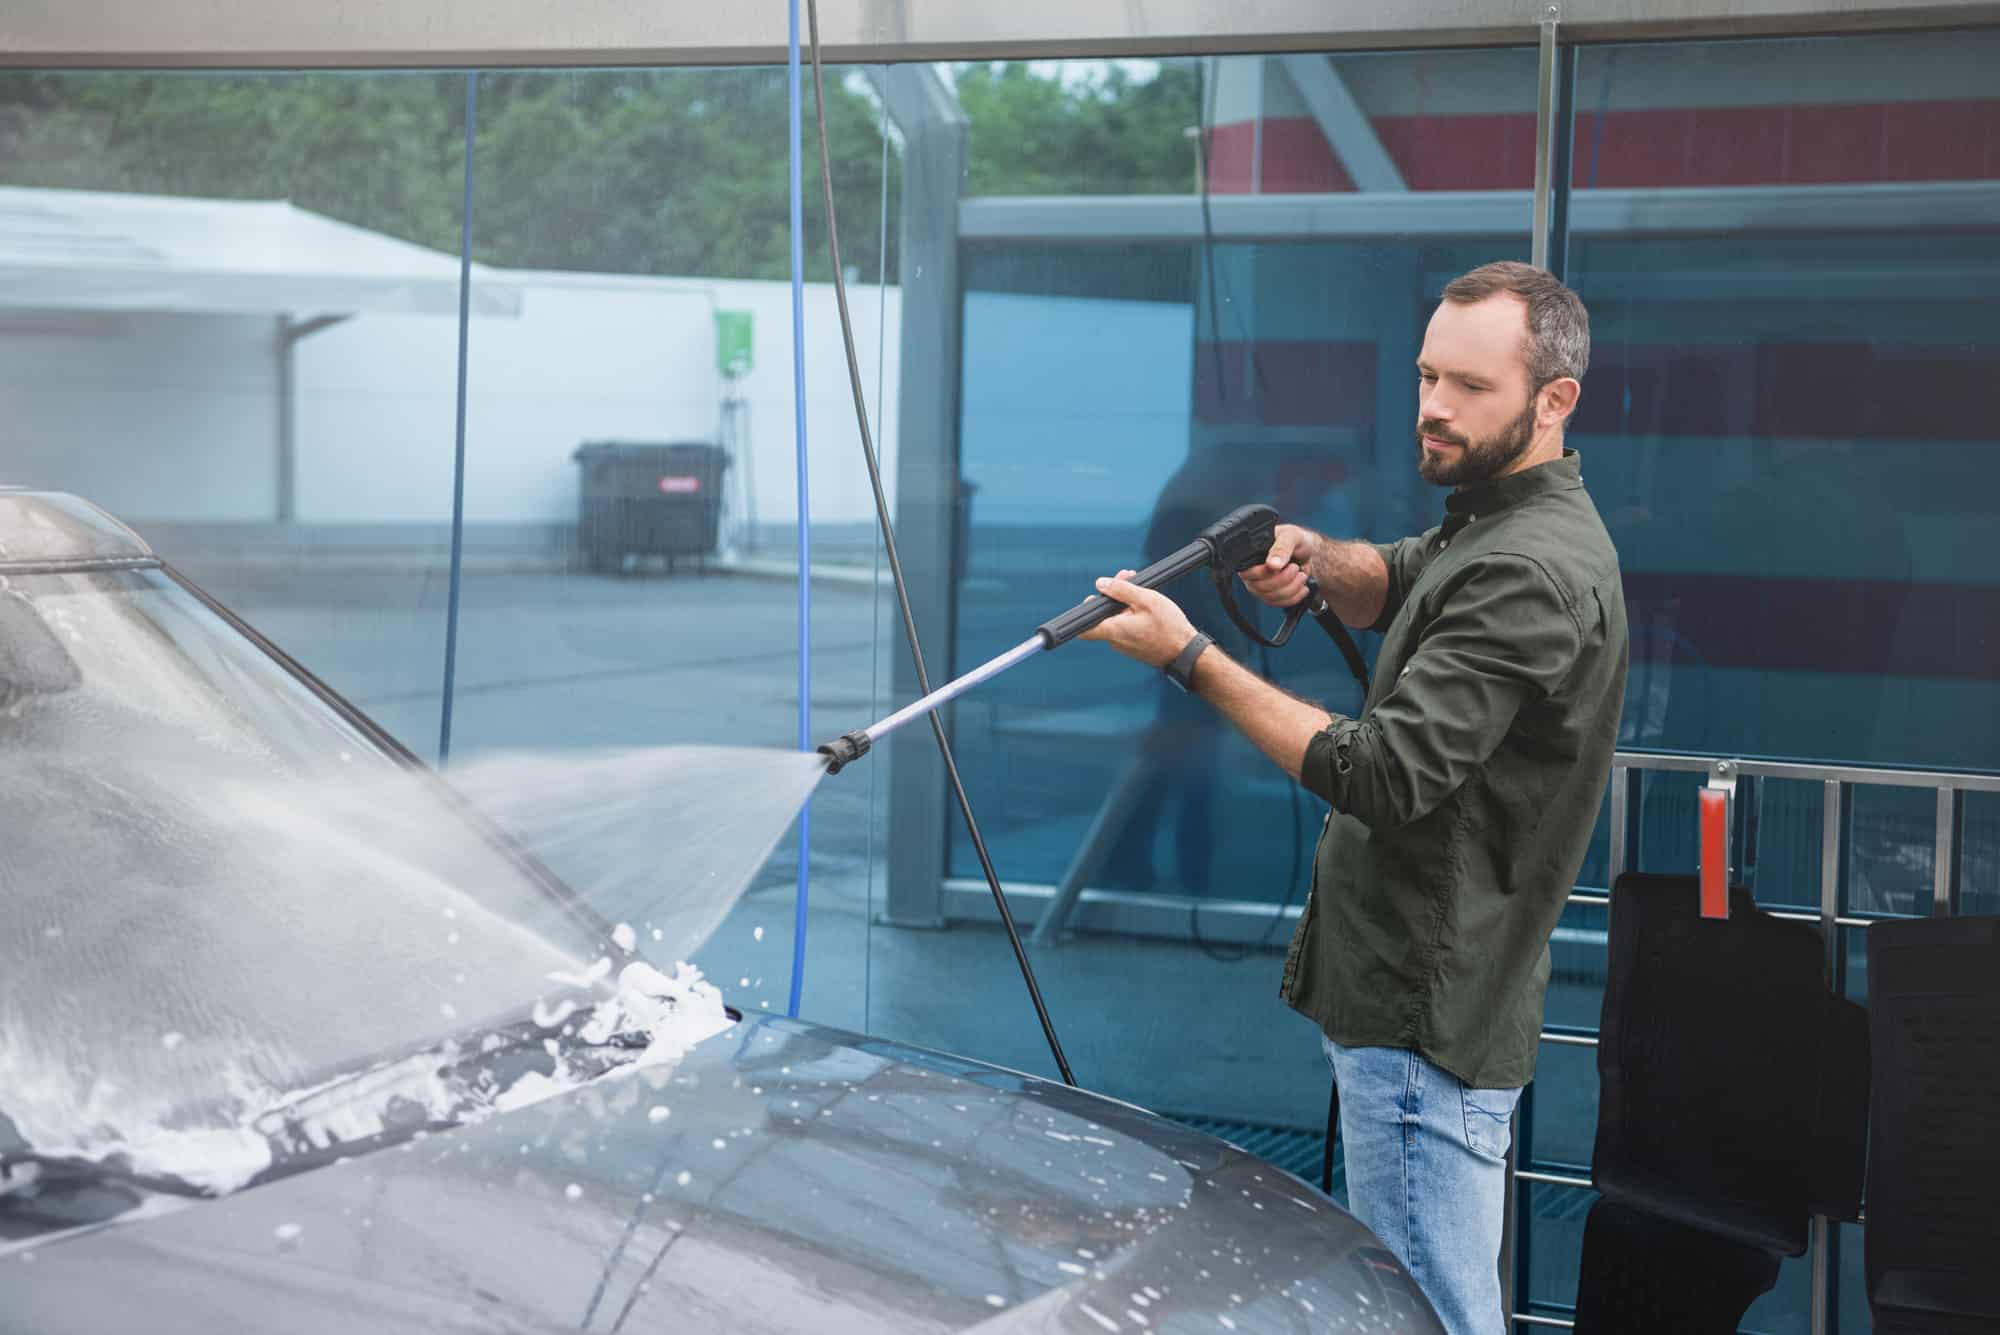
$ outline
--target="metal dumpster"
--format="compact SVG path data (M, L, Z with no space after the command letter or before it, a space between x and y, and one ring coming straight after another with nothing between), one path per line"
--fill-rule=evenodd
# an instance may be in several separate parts
M670 570L680 557L704 558L717 550L728 456L721 446L706 442L639 442L607 441L580 444L573 456L580 466L579 489L578 550L590 570L599 572L621 568L627 555L666 557Z

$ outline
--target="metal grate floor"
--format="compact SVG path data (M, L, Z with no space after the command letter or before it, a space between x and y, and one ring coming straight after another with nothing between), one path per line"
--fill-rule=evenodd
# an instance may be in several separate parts
M1241 1121L1167 1113L1169 1119L1190 1128L1214 1136L1283 1168L1316 1188L1320 1179L1325 1138L1321 1132ZM1345 1199L1344 1168L1337 1147L1333 1178L1335 1197Z
M1214 1136L1285 1169L1316 1189L1320 1178L1325 1137L1320 1132L1235 1120L1169 1113L1163 1115L1184 1126ZM1581 1221L1598 1196L1594 1191L1539 1188L1528 1196L1534 1219ZM1345 1201L1344 1162L1337 1142L1332 1176L1335 1200ZM1561 1171L1584 1174L1588 1169L1564 1164Z

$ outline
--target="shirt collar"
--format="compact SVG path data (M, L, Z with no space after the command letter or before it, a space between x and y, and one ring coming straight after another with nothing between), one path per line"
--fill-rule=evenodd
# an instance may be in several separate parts
M1575 449L1564 448L1561 458L1453 492L1446 497L1446 510L1449 515L1470 519L1479 515L1496 513L1537 496L1577 488L1582 486L1580 460Z

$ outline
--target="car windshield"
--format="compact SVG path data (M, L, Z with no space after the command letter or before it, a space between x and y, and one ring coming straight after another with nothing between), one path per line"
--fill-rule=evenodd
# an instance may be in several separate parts
M216 1190L248 1180L225 1161L247 1147L241 1129L278 1100L353 1070L521 1016L579 979L604 977L612 953L592 919L471 815L440 782L387 750L162 569L0 574L0 1106L0 1158L124 1155L124 1162L170 1174L196 1164Z

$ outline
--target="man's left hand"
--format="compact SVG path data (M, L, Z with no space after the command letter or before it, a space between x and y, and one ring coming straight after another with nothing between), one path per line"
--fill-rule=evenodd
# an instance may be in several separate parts
M1175 659L1197 632L1178 605L1161 593L1128 582L1135 571L1127 569L1114 578L1099 578L1095 588L1101 594L1125 605L1125 610L1081 633L1080 638L1107 642L1120 653L1158 669Z

